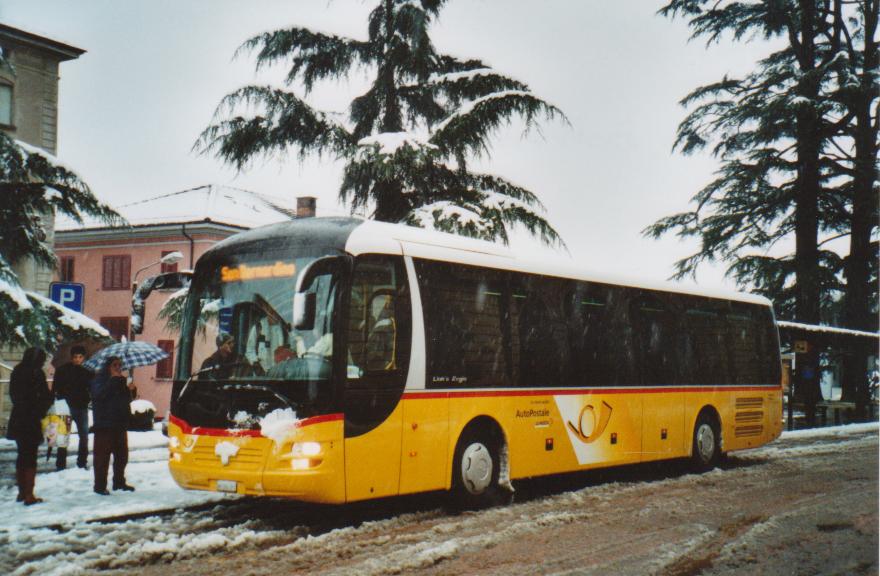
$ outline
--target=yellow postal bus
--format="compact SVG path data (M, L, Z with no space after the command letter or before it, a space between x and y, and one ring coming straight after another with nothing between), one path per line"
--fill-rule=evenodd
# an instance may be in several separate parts
M421 229L346 218L315 218L288 222L239 234L219 243L198 261L187 299L170 416L170 471L183 488L288 497L315 502L339 503L434 490L454 490L470 505L502 500L512 493L512 479L689 456L699 468L713 467L723 453L762 445L778 437L783 426L778 337L770 301L747 294L701 292L605 277L545 264L523 262L498 245Z

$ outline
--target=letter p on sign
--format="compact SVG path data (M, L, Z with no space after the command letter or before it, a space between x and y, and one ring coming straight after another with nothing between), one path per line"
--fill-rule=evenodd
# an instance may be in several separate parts
M71 310L78 312L83 312L84 284L65 282L55 282L50 285L50 299L55 302Z

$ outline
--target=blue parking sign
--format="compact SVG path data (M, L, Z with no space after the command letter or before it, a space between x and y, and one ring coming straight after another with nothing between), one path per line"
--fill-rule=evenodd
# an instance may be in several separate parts
M76 312L82 312L84 300L84 285L80 283L62 282L55 282L50 284L50 299L55 302Z

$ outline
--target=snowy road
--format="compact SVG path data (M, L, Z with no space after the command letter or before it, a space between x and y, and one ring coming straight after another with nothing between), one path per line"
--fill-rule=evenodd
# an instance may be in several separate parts
M182 492L162 473L165 455L152 434L136 440L130 477L140 490L134 495L91 496L87 474L76 470L39 476L38 487L48 503L27 509L8 501L15 495L7 478L0 485L0 574L73 574L107 570L116 573L167 575L172 562L174 574L399 574L587 574L598 573L682 575L708 574L876 574L878 570L878 426L873 424L788 433L768 447L732 455L721 470L695 476L679 465L643 466L531 481L517 485L517 504L502 508L457 514L443 510L436 495L403 498L343 507L314 506L274 499L225 498L215 502L214 495ZM11 473L9 445L0 444L0 468Z

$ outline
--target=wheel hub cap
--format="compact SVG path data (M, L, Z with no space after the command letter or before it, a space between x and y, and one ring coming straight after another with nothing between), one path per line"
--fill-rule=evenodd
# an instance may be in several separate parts
M708 462L713 458L715 449L714 432L710 425L704 424L699 427L697 438L697 447L703 461Z
M492 478L493 464L490 452L482 443L475 443L468 446L465 450L462 457L462 467L461 474L465 489L472 494L480 494L490 485Z

